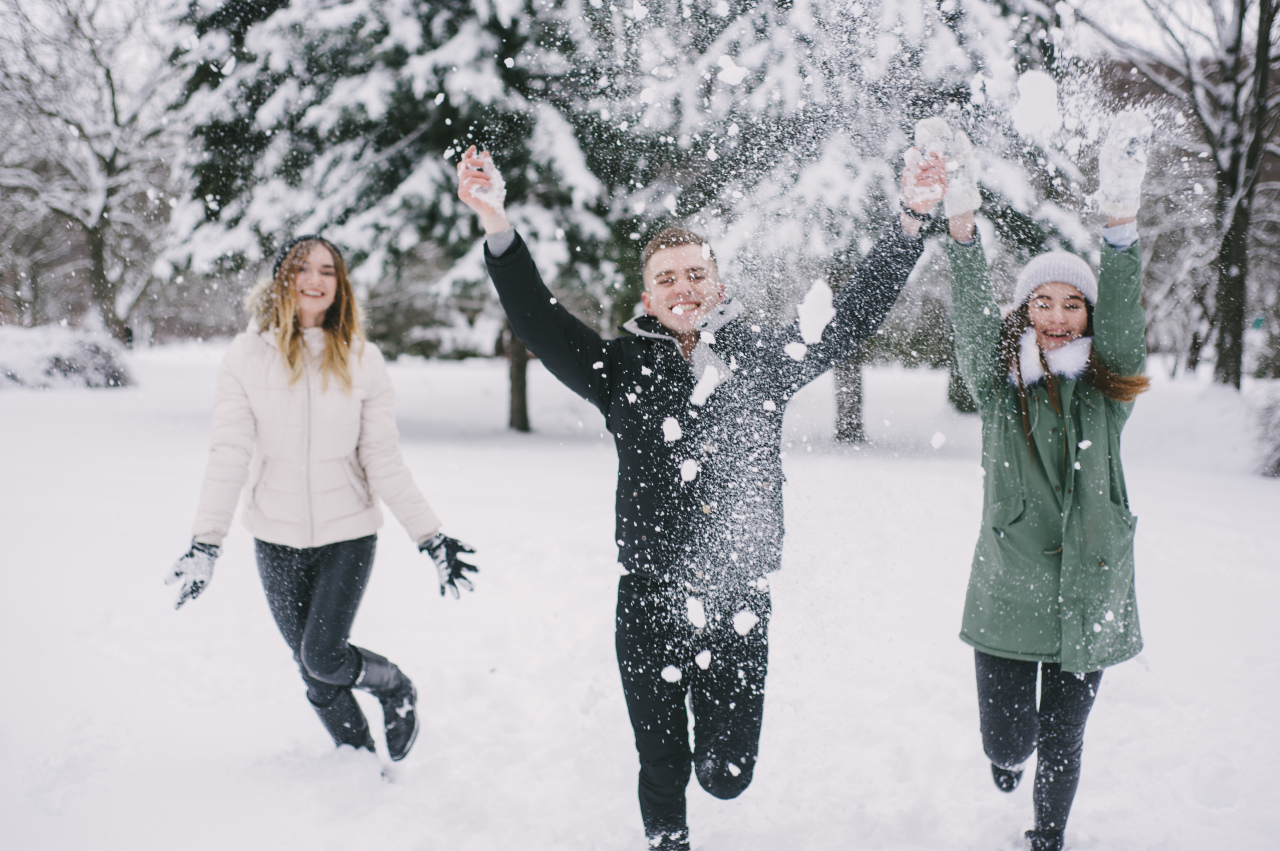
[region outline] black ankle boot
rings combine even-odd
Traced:
[[[383,708],[387,745],[390,758],[395,762],[405,757],[415,741],[418,730],[416,715],[416,691],[410,680],[401,672],[399,668],[384,657],[362,648],[357,648],[362,658],[362,668],[353,686],[367,691],[377,697]]]
[[[312,703],[314,709],[337,746],[349,745],[358,749],[365,749],[372,752],[375,748],[366,719],[349,690],[341,690],[330,703],[322,706]]]
[[[1016,789],[1020,781],[1023,774],[1023,769],[1005,769],[992,763],[991,768],[993,779],[997,788],[1004,792],[1009,793]]]
[[[1030,851],[1062,851],[1064,843],[1064,835],[1062,831],[1035,830],[1029,830],[1024,834],[1028,841]]]
[[[652,851],[690,851],[687,827],[676,831],[662,832],[648,835],[649,847]]]

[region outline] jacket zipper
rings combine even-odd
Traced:
[[[308,526],[308,543],[314,547],[314,524],[311,483],[312,402],[311,381],[311,371],[308,364],[306,372],[306,433],[305,480]]]

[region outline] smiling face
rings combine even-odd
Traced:
[[[325,314],[334,302],[338,286],[337,268],[333,254],[324,244],[313,243],[294,276],[293,285],[300,327],[317,327],[322,325]]]
[[[1038,287],[1028,300],[1028,313],[1031,324],[1035,331],[1037,343],[1043,352],[1059,348],[1084,334],[1088,324],[1087,300],[1075,286],[1061,282],[1049,282]]]
[[[642,270],[645,287],[641,297],[647,313],[655,317],[665,327],[679,336],[692,334],[703,316],[723,300],[723,287],[719,282],[715,263],[705,245],[689,244],[660,249],[652,254]]]

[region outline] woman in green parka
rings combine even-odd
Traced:
[[[958,366],[982,416],[984,492],[983,518],[971,570],[960,638],[974,647],[983,744],[998,788],[1007,792],[1017,787],[1026,760],[1038,749],[1034,794],[1035,828],[1026,833],[1032,851],[1058,851],[1079,778],[1084,727],[1105,668],[1135,656],[1142,648],[1134,586],[1134,516],[1130,511],[1120,459],[1120,436],[1137,395],[1145,390],[1145,314],[1140,303],[1141,257],[1135,224],[1151,126],[1137,113],[1119,115],[1100,154],[1101,206],[1108,215],[1097,279],[1084,259],[1059,250],[1033,258],[1017,279],[1012,310],[1001,319],[974,221],[977,192],[963,192],[969,165],[963,160],[947,196],[951,241],[948,248]],[[970,150],[958,132],[949,148]]]

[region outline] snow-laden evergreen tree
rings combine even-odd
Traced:
[[[1013,24],[988,2],[869,0],[865,2],[735,2],[696,0],[573,1],[548,5],[539,39],[556,50],[543,57],[549,96],[573,121],[593,169],[606,184],[616,233],[641,243],[647,230],[679,217],[711,232],[726,261],[722,267],[739,297],[773,321],[787,321],[798,299],[817,281],[839,285],[896,211],[901,156],[917,119],[941,113],[970,134],[985,157],[981,180],[988,202],[982,214],[993,253],[1005,242],[1015,257],[1052,239],[1076,247],[1089,241],[1077,218],[1083,203],[1063,204],[1046,189],[1079,175],[1065,172],[1057,182],[1033,180],[1027,172],[1058,168],[1053,132],[1032,118],[1018,126],[1019,100],[1044,94],[1019,91]],[[911,359],[910,341],[924,339],[941,350],[917,354],[917,360],[945,364],[950,357],[946,312],[924,304],[946,298],[939,270],[934,268],[931,284],[915,288],[888,327],[903,333],[882,335],[877,347]],[[632,272],[635,250],[619,240],[617,262]],[[856,366],[838,371],[842,389],[857,386]],[[941,319],[935,333],[913,334],[921,321]],[[1041,108],[1058,115],[1057,92]]]
[[[0,1],[0,181],[5,243],[16,253],[9,262],[15,302],[30,301],[40,320],[98,320],[115,339],[128,339],[147,290],[168,277],[164,269],[152,266],[162,246],[168,214],[169,173],[180,136],[167,111],[179,84],[168,63],[169,35],[151,2],[113,3],[90,0],[50,0],[31,2]],[[52,285],[59,292],[56,303],[40,296],[40,289]],[[75,315],[80,302],[90,307],[89,318]]]
[[[608,231],[594,209],[601,186],[587,168],[572,129],[554,109],[530,99],[522,54],[529,37],[521,3],[404,0],[329,0],[325,2],[249,6],[235,16],[219,3],[197,3],[187,12],[201,36],[184,58],[193,87],[186,108],[197,127],[191,202],[177,214],[182,246],[198,268],[238,262],[257,269],[289,235],[320,231],[348,252],[355,280],[366,290],[375,337],[393,352],[407,348],[428,352],[491,352],[502,323],[488,290],[474,218],[455,196],[457,153],[472,143],[499,153],[508,184],[509,214],[529,239],[542,266],[554,275],[551,283],[589,314],[607,307],[607,273],[594,260]]]

